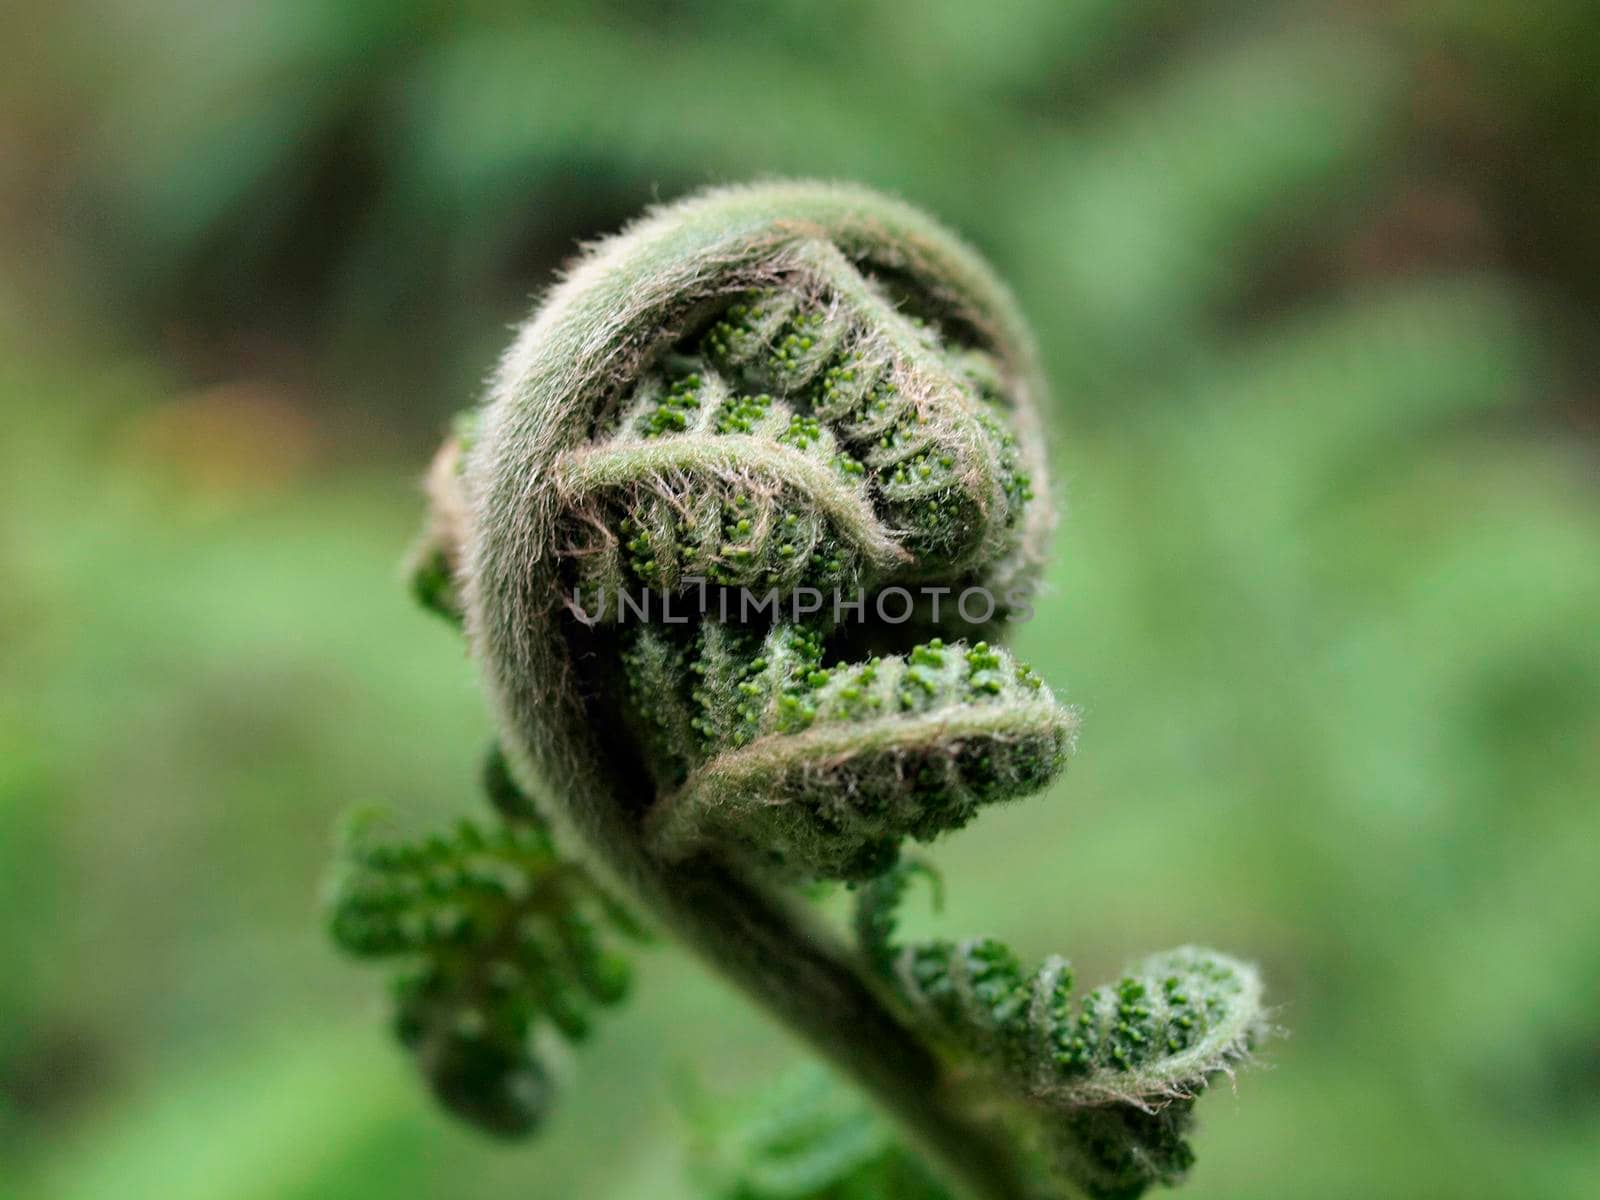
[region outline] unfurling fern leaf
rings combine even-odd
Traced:
[[[659,211],[590,250],[549,294],[504,358],[485,407],[457,427],[428,480],[433,512],[413,562],[418,596],[462,627],[488,682],[505,751],[489,790],[508,826],[497,841],[474,831],[406,853],[359,851],[336,908],[336,934],[356,952],[413,952],[423,964],[402,994],[402,1030],[447,1103],[492,1128],[522,1133],[535,1122],[545,1088],[529,1036],[547,1028],[575,1037],[618,989],[595,933],[605,906],[587,875],[555,858],[555,843],[791,1026],[886,1107],[949,1187],[981,1200],[1043,1200],[1076,1181],[1102,1196],[1128,1195],[1188,1164],[1181,1134],[1188,1097],[1243,1050],[1255,1025],[1254,977],[1220,956],[1182,955],[1149,963],[1119,991],[1090,993],[1068,1031],[1063,973],[1053,963],[1032,983],[995,943],[893,952],[888,927],[902,845],[960,827],[986,805],[1044,789],[1064,768],[1077,716],[997,644],[1041,565],[1054,519],[1036,410],[1043,388],[1030,335],[1006,289],[969,248],[916,210],[861,188],[800,182],[716,189]],[[761,1170],[729,1185],[744,1200],[862,1197],[881,1156],[855,1126],[825,1123],[759,1143]],[[872,881],[863,913],[882,979],[805,906],[794,885],[817,879]],[[546,799],[552,834],[545,837],[512,773]],[[986,1074],[1011,1105],[959,1085]],[[509,867],[524,886],[486,883]]]
[[[487,831],[464,818],[451,834],[408,843],[379,839],[370,814],[350,822],[328,904],[331,935],[345,951],[362,958],[401,958],[409,964],[394,982],[396,1032],[443,1105],[481,1128],[504,1137],[526,1134],[539,1125],[551,1101],[552,1084],[536,1045],[548,1030],[574,1042],[588,1035],[594,1009],[618,1003],[628,991],[629,965],[605,944],[607,931],[640,937],[635,924],[574,865],[557,856],[547,831],[533,820],[525,798],[511,785],[496,751],[486,772],[490,795],[504,820]]]
[[[895,909],[918,865],[902,864],[872,881],[860,894],[855,923],[864,953],[912,1020],[995,1084],[1060,1172],[1093,1197],[1116,1200],[1138,1196],[1152,1183],[1175,1183],[1194,1161],[1186,1140],[1194,1101],[1217,1074],[1231,1071],[1266,1030],[1259,979],[1253,967],[1213,951],[1188,946],[1134,963],[1118,982],[1093,989],[1073,1002],[1073,974],[1065,959],[1053,956],[1028,975],[1008,947],[991,938],[898,945],[894,940]]]

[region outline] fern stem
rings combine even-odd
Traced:
[[[629,895],[720,975],[739,988],[869,1093],[897,1122],[917,1147],[967,1200],[1035,1200],[1011,1140],[965,1113],[942,1061],[928,1042],[892,1011],[871,982],[862,960],[797,900],[708,855],[668,863],[653,854],[618,805],[608,814],[588,809],[608,827],[607,837],[587,843],[606,860],[594,866],[627,880]]]
[[[779,895],[740,878],[707,858],[672,867],[665,875],[676,898],[670,918],[678,930],[722,975],[734,982],[870,1093],[899,1123],[926,1156],[971,1200],[1025,1200],[1033,1194],[1025,1185],[1013,1146],[960,1110],[942,1063],[928,1045],[887,1008],[864,978],[853,953]]]

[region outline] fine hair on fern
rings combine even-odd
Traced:
[[[496,819],[409,847],[353,836],[332,892],[332,933],[351,952],[410,962],[397,994],[399,1033],[445,1105],[506,1136],[533,1130],[552,1096],[545,1046],[582,1037],[625,987],[618,946],[648,927],[684,944],[795,1031],[881,1107],[910,1149],[872,1142],[846,1154],[827,1120],[803,1170],[761,1176],[819,1181],[782,1195],[834,1195],[826,1168],[927,1179],[916,1194],[1008,1200],[1074,1195],[1129,1198],[1188,1169],[1190,1109],[1205,1084],[1243,1059],[1265,1028],[1255,970],[1222,954],[1190,947],[1153,956],[1075,1000],[1066,961],[1052,956],[1031,974],[995,939],[899,945],[894,911],[917,866],[905,849],[961,828],[989,806],[1045,790],[1063,770],[1076,738],[1077,714],[1000,644],[1042,565],[1055,517],[1038,412],[1045,391],[1031,337],[1008,291],[968,246],[908,205],[852,185],[778,182],[713,190],[660,209],[586,251],[517,334],[480,409],[462,419],[429,472],[430,516],[411,564],[417,598],[461,627],[483,674],[499,731],[485,781]],[[807,884],[833,879],[858,889],[855,944],[809,904]],[[654,620],[596,600],[630,593],[664,601]],[[848,610],[796,601],[814,594],[861,596]],[[718,602],[751,590],[772,601],[756,610]],[[950,601],[974,592],[1007,599],[975,609]],[[904,617],[886,618],[877,602],[903,592]]]

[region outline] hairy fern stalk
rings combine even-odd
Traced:
[[[1053,521],[1037,409],[1043,390],[1030,337],[1008,293],[972,251],[916,210],[858,187],[777,183],[714,190],[658,211],[586,253],[519,332],[481,409],[462,420],[430,474],[432,512],[412,572],[419,597],[463,627],[494,703],[500,740],[486,777],[498,824],[406,847],[355,834],[333,888],[333,934],[354,953],[407,960],[397,994],[398,1031],[443,1103],[488,1130],[513,1136],[535,1129],[552,1093],[541,1050],[554,1038],[580,1039],[626,985],[617,939],[639,935],[631,914],[696,950],[875,1098],[947,1187],[972,1198],[1129,1197],[1182,1176],[1192,1157],[1185,1137],[1195,1096],[1245,1056],[1263,1029],[1259,982],[1250,966],[1196,947],[1154,956],[1075,1000],[1067,962],[1052,957],[1031,974],[996,940],[898,945],[894,910],[915,867],[903,848],[965,825],[986,805],[1040,791],[1061,772],[1073,743],[1076,714],[998,644],[1040,566]],[[820,1123],[800,1173],[764,1166],[764,1177],[812,1180],[786,1196],[852,1194],[829,1171],[902,1169],[875,1141],[869,1154],[827,1149],[859,1123]],[[855,946],[810,912],[795,884],[831,878],[858,887]]]

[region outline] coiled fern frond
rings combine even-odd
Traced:
[[[1064,1032],[1030,1024],[1020,996],[1058,997],[1060,972],[1034,986],[994,947],[982,1008],[947,1008],[939,982],[966,978],[968,950],[910,951],[912,974],[896,986],[885,914],[902,885],[900,849],[964,825],[984,806],[1045,788],[1065,767],[1077,721],[1034,673],[998,646],[1038,571],[1054,517],[1035,409],[1043,390],[1029,336],[1007,292],[971,250],[912,208],[856,187],[776,182],[715,190],[662,210],[590,250],[548,296],[503,360],[486,406],[461,422],[428,479],[433,512],[413,564],[418,597],[464,627],[497,709],[506,770],[490,790],[515,838],[486,844],[475,833],[395,859],[366,855],[336,906],[335,931],[350,948],[422,951],[426,985],[402,994],[402,1013],[423,1012],[428,1035],[470,1067],[442,1075],[425,1054],[423,1064],[448,1103],[494,1129],[531,1128],[543,1080],[527,1048],[540,1027],[578,1035],[588,1007],[616,997],[610,964],[587,933],[612,894],[677,936],[789,1024],[887,1107],[953,1186],[984,1200],[1032,1200],[1078,1186],[1120,1196],[1179,1173],[1181,1105],[1249,1040],[1240,1030],[1223,1047],[1207,1001],[1223,992],[1229,959],[1176,957],[1148,966],[1193,992],[1203,1027],[1189,1029],[1164,991],[1136,1035],[1194,1042],[1153,1059],[1097,1025],[1080,1027],[1081,1070],[1038,1077],[1024,1046]],[[824,926],[790,885],[820,878],[864,883],[869,963]],[[956,1089],[971,1059],[1019,1098],[1016,1113]],[[557,941],[507,955],[533,896]],[[527,887],[503,894],[479,885],[483,854],[518,869]],[[1092,992],[1085,1014],[1110,1022],[1109,1001]],[[398,938],[419,911],[434,936]],[[442,869],[447,883],[438,897],[417,888]]]
[[[747,849],[792,873],[859,877],[882,865],[903,835],[929,836],[965,821],[974,805],[1044,785],[1064,762],[1074,719],[1039,688],[966,691],[902,658],[938,632],[994,637],[1036,572],[1052,519],[1033,407],[1040,388],[1030,340],[1008,296],[967,249],[914,211],[855,188],[780,184],[716,191],[666,210],[596,248],[551,295],[509,354],[458,483],[474,522],[457,550],[443,536],[437,561],[457,561],[467,620],[512,736],[548,775],[563,777],[604,756],[584,733],[603,723],[628,729],[650,774],[634,786],[657,796],[647,826],[670,858],[693,846]],[[628,629],[627,599],[648,591],[692,608],[687,632],[666,622]],[[841,627],[836,602],[872,605],[900,587],[902,609]],[[757,776],[775,837],[740,818]]]
[[[740,847],[775,872],[869,879],[893,860],[902,837],[926,839],[966,823],[982,804],[1037,791],[1059,770],[1068,733],[1062,711],[1036,674],[986,643],[947,646],[938,638],[900,655],[824,667],[824,636],[815,629],[780,623],[764,637],[733,627],[710,623],[681,643],[651,627],[639,628],[624,651],[636,710],[661,778],[678,781],[649,815],[660,851],[675,856],[709,843]]]
[[[598,248],[550,298],[505,361],[495,403],[460,427],[430,476],[433,515],[413,573],[419,596],[448,615],[470,617],[489,672],[514,667],[498,696],[521,744],[565,774],[594,753],[573,731],[605,723],[629,730],[659,798],[649,826],[668,855],[718,842],[744,848],[791,875],[870,877],[906,834],[925,839],[966,822],[978,805],[1038,789],[1061,770],[1075,722],[1032,677],[986,646],[945,654],[938,633],[996,638],[1036,572],[1053,519],[1033,404],[1041,387],[1028,336],[1007,295],[968,250],[917,213],[855,188],[773,185],[717,191],[664,212]],[[624,628],[646,593],[688,612],[689,632],[668,623]],[[853,603],[869,619],[841,630],[838,612]],[[848,658],[861,645],[896,653]]]
[[[896,866],[861,891],[855,923],[864,952],[911,1018],[992,1082],[1002,1098],[1013,1104],[1059,1170],[1096,1198],[1135,1197],[1152,1183],[1175,1183],[1194,1161],[1185,1137],[1191,1124],[1193,1102],[1217,1074],[1231,1071],[1266,1031],[1259,978],[1253,967],[1213,951],[1190,946],[1147,958],[1130,967],[1118,982],[1094,988],[1073,1000],[1074,975],[1065,959],[1054,955],[1027,975],[1009,947],[991,937],[900,945],[893,940],[897,906],[917,865]]]

